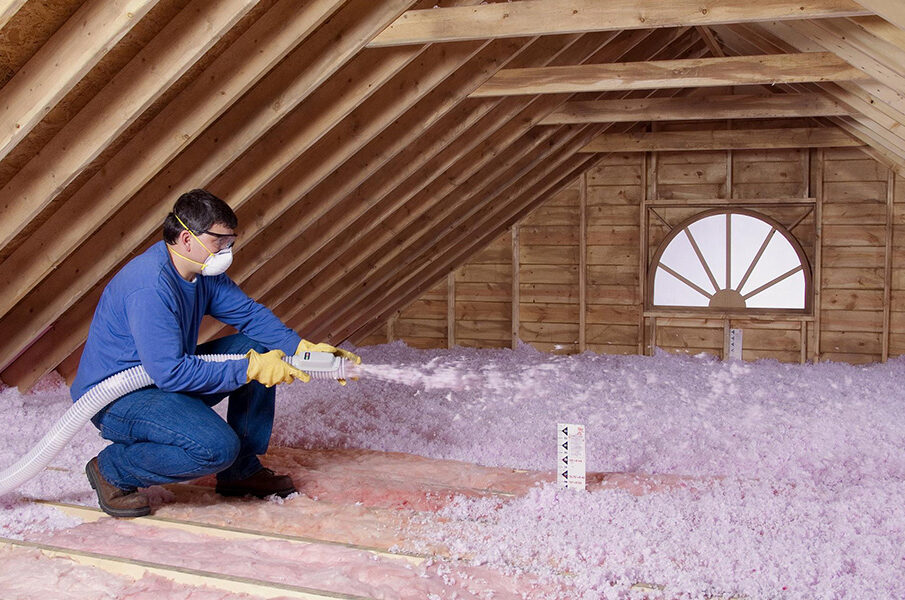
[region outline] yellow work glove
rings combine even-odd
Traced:
[[[305,382],[310,381],[310,375],[294,367],[283,360],[285,353],[281,350],[272,350],[262,354],[251,350],[245,355],[248,359],[247,382],[255,380],[269,387],[279,383],[291,383],[295,378]]]
[[[298,355],[304,352],[324,352],[334,354],[350,361],[356,364],[361,364],[361,358],[357,355],[345,350],[337,348],[325,343],[315,344],[303,339],[300,342],[295,355]]]

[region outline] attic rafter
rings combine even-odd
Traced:
[[[712,56],[719,57],[723,57],[726,56],[718,41],[708,26],[697,26],[696,30],[709,49]]]
[[[423,245],[434,243],[434,236],[422,233],[442,226],[451,219],[461,219],[463,211],[467,213],[476,209],[491,191],[481,191],[489,185],[501,185],[498,180],[506,178],[511,186],[519,177],[516,165],[507,172],[501,172],[500,155],[508,162],[523,155],[525,146],[534,144],[536,138],[532,135],[528,141],[513,139],[506,142],[512,146],[508,149],[495,149],[489,156],[482,152],[473,160],[465,159],[457,169],[445,174],[422,192],[424,200],[415,199],[409,203],[419,207],[427,203],[428,209],[411,214],[409,210],[382,220],[393,224],[389,228],[380,223],[384,230],[376,242],[381,245],[367,257],[355,252],[353,266],[333,264],[299,293],[294,300],[277,307],[281,313],[292,314],[299,312],[311,313],[306,307],[322,302],[324,298],[342,298],[340,305],[356,301],[359,295],[355,283],[365,279],[369,287],[377,286],[379,282],[392,275],[392,268],[400,261],[409,262]],[[660,52],[671,51],[672,55],[687,51],[687,39],[695,36],[679,36],[654,47],[660,48]],[[418,240],[401,249],[394,239],[407,239],[417,235]],[[535,102],[553,101],[555,106],[563,100],[555,96],[542,97]],[[518,123],[527,122],[525,118],[512,119]],[[602,57],[590,58],[599,61]],[[542,154],[550,152],[547,148]]]
[[[280,0],[256,22],[110,159],[105,168],[90,178],[0,265],[0,315],[4,315],[31,290],[37,286],[62,262],[73,259],[73,251],[99,229],[109,231],[118,240],[126,230],[133,236],[120,241],[119,247],[132,243],[123,253],[129,252],[150,234],[140,235],[141,230],[157,229],[164,218],[151,225],[143,216],[148,206],[162,206],[159,200],[173,193],[168,189],[160,190],[146,186],[144,202],[132,198],[186,147],[186,142],[199,136],[242,97],[246,105],[255,95],[245,93],[257,83],[305,37],[312,33],[337,8],[343,4],[343,0],[317,0],[300,12],[294,0]],[[116,260],[107,239],[97,242],[108,249],[100,252],[108,263]],[[97,278],[103,277],[102,265],[90,254],[83,260],[96,268]],[[124,205],[131,206],[135,214],[124,211],[117,213]],[[81,266],[72,270],[88,276]],[[93,281],[86,285],[85,292],[93,285]],[[0,365],[5,364],[0,350]],[[209,93],[214,88],[220,93]]]
[[[901,29],[905,31],[905,5],[899,0],[857,0],[857,3],[870,10]]]
[[[848,18],[848,22],[852,23],[862,29],[876,40],[882,40],[882,42],[888,45],[886,49],[888,51],[890,46],[897,48],[900,51],[905,51],[905,30],[899,28],[880,17],[876,16],[870,17]]]
[[[513,216],[506,220],[487,228],[478,235],[474,236],[470,244],[464,245],[431,265],[430,273],[422,276],[419,284],[394,298],[357,329],[353,331],[351,326],[338,329],[335,339],[352,339],[356,337],[363,337],[384,324],[389,315],[412,302],[439,282],[447,272],[463,264],[471,255],[496,239],[515,223],[592,166],[598,161],[598,157],[581,159],[587,155],[575,155],[567,160],[560,168],[551,172],[542,180],[524,193],[518,202],[523,208]]]
[[[397,127],[398,120],[405,120],[410,126],[409,131],[400,131],[401,136],[417,134],[417,123],[431,118],[431,108],[442,115],[466,95],[463,90],[472,87],[522,49],[523,44],[515,39],[496,45],[479,42],[468,42],[451,47],[427,47],[422,56],[388,85],[368,100],[360,103],[345,121],[339,123],[314,144],[309,144],[307,151],[296,156],[296,164],[305,166],[293,170],[291,163],[265,186],[260,187],[246,205],[242,205],[237,212],[241,223],[250,223],[243,230],[243,246],[236,272],[237,281],[241,281],[279,250],[270,247],[280,238],[286,243],[330,208],[320,197],[310,203],[298,201],[357,154],[372,140],[378,137],[389,127]],[[218,188],[235,206],[236,187],[217,183],[213,188],[216,194]],[[304,128],[304,121],[311,118],[305,111],[297,113],[297,128]],[[375,169],[380,163],[380,157],[371,156]],[[341,79],[337,83],[345,86],[345,80]],[[329,93],[324,100],[331,100]]]
[[[596,158],[588,160],[582,155],[570,155],[564,153],[548,164],[539,166],[531,178],[526,189],[521,189],[513,194],[507,194],[503,208],[495,212],[491,218],[484,221],[467,236],[446,240],[432,261],[420,263],[401,276],[388,293],[376,298],[351,319],[332,319],[325,328],[317,327],[328,337],[338,343],[359,331],[370,327],[369,323],[378,321],[391,305],[397,310],[424,292],[426,282],[430,282],[466,260],[469,256],[495,239],[513,223],[518,215],[528,206],[539,204],[553,192],[560,189],[596,162]],[[593,135],[594,128],[588,128],[587,134]]]
[[[43,210],[151,105],[193,65],[244,15],[256,4],[258,0],[227,0],[220,2],[204,2],[195,9],[184,9],[92,98],[0,191],[0,197],[15,198],[15,203],[0,211],[0,247],[4,246]],[[24,241],[10,262],[17,274],[23,275],[25,262],[19,257],[43,253],[39,246],[46,244],[46,239],[38,234]],[[68,221],[57,217],[48,229],[57,234]],[[0,281],[5,288],[13,284],[0,271]]]
[[[371,46],[418,44],[492,38],[593,32],[632,29],[690,26],[752,21],[855,16],[870,14],[868,10],[851,0],[804,0],[797,2],[786,0],[723,0],[702,4],[701,0],[608,0],[604,2],[597,0],[525,0],[514,2],[489,4],[473,7],[456,7],[413,10],[406,12],[371,42]]]
[[[806,52],[808,53],[652,61],[633,63],[617,63],[503,70],[473,93],[472,97],[537,94],[593,92],[627,90],[795,83],[840,80],[864,80],[869,77],[831,52]]]
[[[121,259],[148,241],[157,232],[175,197],[170,185],[179,184],[176,190],[186,190],[203,180],[203,174],[190,171],[197,165],[189,160],[174,162],[178,177],[167,170],[149,185],[142,187],[140,195],[111,198],[121,203],[131,200],[124,208],[106,220],[87,217],[87,226],[100,228],[92,235],[32,292],[31,300],[42,308],[24,319],[19,314],[22,302],[0,319],[0,331],[9,326],[13,334],[0,342],[0,365],[6,365],[46,329],[46,323],[53,322],[99,283],[104,282],[121,263]],[[211,177],[233,161],[237,143],[245,150],[262,134],[363,48],[367,41],[388,22],[411,4],[412,0],[393,0],[377,4],[363,0],[344,3],[339,13],[303,41],[293,52],[296,62],[287,58],[267,75],[273,79],[269,85],[260,84],[243,96],[241,103],[250,110],[242,114],[234,113],[233,130],[220,133],[223,137],[235,136],[232,144],[211,138],[207,141],[214,145],[214,153],[205,145],[192,144],[188,150],[202,160]],[[54,366],[79,344],[74,344],[37,361],[39,368]],[[291,11],[283,18],[291,23],[293,14],[301,14],[294,0],[287,0],[285,6]],[[84,212],[99,209],[98,194],[85,204]],[[260,103],[261,95],[275,94],[280,101]],[[171,141],[168,124],[160,124],[165,142]],[[281,36],[264,31],[261,36],[269,40]],[[133,178],[138,170],[133,166],[123,175]],[[222,118],[217,121],[218,129],[231,120]],[[271,24],[272,31],[283,33],[279,24]],[[214,100],[220,95],[207,93],[204,98]],[[252,49],[246,54],[257,58],[260,53]],[[204,87],[208,82],[200,77],[196,82]],[[298,44],[300,40],[296,35],[290,42]],[[183,184],[178,176],[188,177]],[[69,235],[74,226],[63,233]]]
[[[653,98],[570,102],[541,121],[541,125],[576,123],[587,123],[727,119],[776,118],[790,118],[812,116],[843,116],[851,114],[851,109],[822,94],[775,94],[771,95],[733,95],[697,96],[692,103],[684,98]]]
[[[493,163],[471,178],[476,186],[464,186],[466,193],[461,199],[454,194],[455,202],[449,202],[429,217],[425,226],[417,222],[407,229],[404,237],[409,243],[383,253],[376,266],[348,295],[355,294],[340,306],[346,307],[332,313],[321,308],[316,296],[295,311],[297,315],[288,319],[287,323],[312,331],[313,337],[326,336],[332,323],[350,324],[363,314],[372,315],[380,304],[380,299],[394,292],[408,281],[412,275],[436,258],[437,250],[463,235],[468,235],[484,221],[482,217],[507,201],[515,191],[534,184],[539,173],[558,167],[562,161],[561,157],[570,155],[590,137],[587,126],[565,126],[547,131],[543,137],[535,140],[536,147],[521,155],[510,152],[502,154],[507,163],[500,165]],[[333,292],[329,290],[323,296],[330,296]],[[537,136],[536,129],[528,135]]]
[[[382,245],[387,243],[427,211],[444,210],[444,197],[458,187],[469,190],[474,182],[466,179],[484,165],[494,161],[500,153],[499,146],[513,144],[512,151],[503,154],[520,153],[525,150],[525,142],[518,142],[520,136],[529,130],[533,123],[563,101],[554,97],[544,97],[535,101],[508,99],[505,110],[510,116],[493,116],[497,121],[505,124],[504,128],[479,145],[475,145],[488,130],[500,125],[489,125],[483,120],[476,125],[477,132],[463,139],[464,147],[459,143],[444,150],[437,161],[433,161],[420,178],[416,175],[406,180],[403,192],[395,192],[386,208],[376,207],[374,217],[368,216],[364,222],[365,233],[358,238],[363,240],[354,246],[347,242],[349,258],[333,254],[325,266],[322,256],[314,256],[279,286],[288,290],[265,296],[267,303],[281,303],[294,288],[299,295],[288,301],[287,306],[300,302],[302,298],[335,284],[353,268],[348,261],[357,266]],[[619,56],[629,51],[650,34],[643,32],[629,32],[603,47],[597,59],[607,56]],[[522,115],[515,115],[511,110],[527,106]],[[451,161],[457,161],[457,165],[449,172]],[[327,267],[324,271],[312,280],[312,275]],[[674,40],[675,32],[669,32],[669,37]],[[344,283],[357,278],[353,276]],[[316,263],[313,268],[308,262]]]
[[[905,113],[900,112],[873,94],[871,89],[857,82],[816,83],[821,90],[852,107],[858,112],[852,117],[859,125],[860,131],[870,130],[870,136],[858,135],[866,142],[874,146],[880,145],[900,158],[895,163],[902,164],[905,159],[905,137],[902,132],[905,121]],[[799,43],[806,48],[818,47],[816,43],[798,34],[794,34],[796,46],[759,27],[753,29],[748,26],[732,26],[723,34],[733,40],[733,44],[745,46],[740,50],[749,51],[752,47],[762,51],[794,51]]]
[[[324,247],[330,237],[350,231],[348,225],[374,205],[392,188],[374,189],[365,193],[357,189],[376,173],[385,174],[398,182],[444,148],[497,105],[500,101],[462,101],[470,90],[490,74],[474,79],[485,70],[469,68],[467,77],[458,76],[435,92],[436,98],[427,98],[419,103],[418,107],[394,122],[391,128],[383,132],[315,188],[288,183],[281,187],[289,198],[303,197],[285,213],[285,217],[268,229],[268,235],[258,237],[242,250],[251,252],[252,260],[243,260],[236,277],[238,281],[248,278],[242,287],[258,298],[275,285],[284,285],[310,277],[311,269],[304,269],[295,277],[290,276],[293,269]],[[565,49],[584,45],[560,38],[535,41],[510,60],[520,62],[554,59]],[[264,257],[278,253],[282,260],[265,261]],[[434,132],[426,129],[436,124],[443,125]],[[369,227],[377,218],[366,221]],[[399,161],[400,154],[410,155]],[[330,241],[332,252],[338,251]],[[272,303],[269,293],[266,302]],[[486,126],[480,133],[488,133]],[[510,55],[515,48],[507,50]]]
[[[157,0],[126,0],[116,3],[103,0],[88,0],[0,90],[0,159],[1,161],[82,78],[115,45],[157,4]],[[7,198],[0,209],[5,212],[11,206],[13,199]],[[84,30],[89,30],[92,35],[85,35]],[[7,10],[16,8],[14,2]],[[6,241],[0,238],[0,245]]]
[[[655,132],[642,132],[619,134],[606,134],[599,136],[580,151],[583,152],[600,153],[619,152],[699,151],[733,149],[761,149],[823,147],[857,147],[865,144],[834,128],[791,128],[789,129],[747,129]]]
[[[877,85],[869,84],[871,90],[900,111],[905,112],[905,76],[898,72],[904,68],[894,60],[888,61],[882,52],[880,46],[873,48],[859,48],[854,45],[851,38],[861,35],[860,42],[865,43],[871,37],[850,23],[844,21],[840,23],[823,24],[806,22],[771,26],[766,29],[783,38],[793,32],[804,36],[863,71],[888,89],[880,89]]]

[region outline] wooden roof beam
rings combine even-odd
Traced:
[[[726,130],[645,132],[618,134],[607,134],[597,137],[580,152],[619,152],[700,151],[734,149],[820,148],[825,147],[851,147],[864,146],[862,142],[835,128],[811,128]]]
[[[157,0],[126,0],[116,3],[105,0],[89,0],[76,12],[0,90],[0,161],[6,156],[82,78],[114,46],[126,35],[157,2]],[[0,210],[7,210],[16,198],[5,198]],[[17,7],[14,1],[3,13],[11,11]],[[84,34],[86,30],[91,32],[90,36]]]
[[[870,76],[870,80],[854,82],[905,115],[905,64],[896,62],[902,55],[887,58],[881,54],[887,49],[887,45],[871,45],[870,35],[865,35],[862,30],[849,23],[844,22],[825,26],[809,22],[797,23],[793,26],[779,23],[762,26],[765,30],[796,47],[828,50]],[[849,35],[861,42],[861,47],[856,46],[848,37]]]
[[[859,4],[885,19],[899,28],[905,31],[905,5],[899,0],[856,0]]]
[[[256,4],[258,0],[230,0],[222,2],[204,2],[197,7],[184,9],[94,96],[0,191],[0,198],[14,198],[15,202],[0,208],[0,248],[4,247],[69,185],[155,101],[193,65],[244,15]],[[41,252],[35,248],[25,248],[24,252]],[[61,231],[53,226],[54,233]]]
[[[102,193],[81,200],[82,213],[71,217],[92,231],[99,228],[64,261],[61,267],[50,273],[32,293],[30,306],[39,305],[40,309],[30,313],[20,302],[0,320],[0,332],[9,328],[11,335],[0,341],[0,365],[6,365],[67,310],[113,272],[129,254],[142,247],[159,229],[177,194],[206,179],[193,160],[177,161],[134,196],[138,177],[151,178],[162,165],[138,161],[142,168],[137,170],[132,162],[122,172],[110,172],[110,167],[99,173],[100,177],[125,177],[128,183],[128,190],[120,188],[118,194]],[[242,97],[241,104],[246,110],[232,116],[241,118],[231,131],[221,131],[222,118],[203,135],[204,143],[193,143],[188,149],[213,176],[232,162],[238,144],[243,150],[300,102],[359,51],[376,32],[411,4],[413,0],[393,0],[376,4],[368,0],[354,0],[344,4],[340,12],[301,44],[291,55],[268,74],[270,85],[259,84]],[[143,130],[165,144],[176,141],[178,150],[184,149],[181,138],[175,140],[166,116],[177,120],[186,115],[168,113],[166,109]],[[106,218],[98,217],[96,211],[109,211],[124,204],[125,208]],[[279,102],[259,103],[262,95],[275,94]],[[71,226],[61,233],[68,236],[79,228]],[[288,6],[298,13],[297,2],[287,0]],[[148,149],[127,147],[141,156]],[[199,78],[196,83],[210,89],[205,78]],[[214,130],[222,135],[220,141],[210,136]],[[49,364],[52,357],[38,360],[41,365]],[[206,93],[205,98],[214,98],[220,95]],[[82,195],[90,181],[77,192]],[[248,55],[259,56],[253,48]],[[311,53],[314,48],[322,49],[320,53]],[[70,352],[79,344],[68,347]],[[18,290],[3,290],[13,294]],[[71,207],[72,199],[64,206]]]
[[[636,29],[706,25],[737,22],[853,16],[865,15],[871,12],[852,0],[803,0],[796,2],[785,0],[724,0],[702,4],[701,0],[606,0],[534,0],[466,7],[433,8],[406,12],[371,42],[371,46],[404,45],[482,39]]]
[[[863,138],[868,144],[876,145],[877,140],[883,140],[884,147],[901,156],[905,156],[905,114],[898,111],[863,87],[858,84],[849,82],[813,84],[831,97],[852,107],[855,111],[853,118],[874,134],[871,138]],[[729,27],[721,34],[741,51],[747,52],[753,49],[760,51],[794,51],[796,47],[758,26],[738,25]],[[796,43],[805,44],[811,49],[817,44],[799,35]],[[797,90],[797,86],[789,86],[789,90]]]
[[[628,90],[794,83],[841,80],[865,80],[869,77],[831,52],[808,52],[792,54],[690,59],[519,69],[506,69],[498,73],[473,93],[472,97],[537,94],[595,92]]]
[[[187,147],[187,142],[203,136],[206,129],[238,101],[248,122],[248,102],[257,98],[247,91],[262,79],[274,79],[267,75],[300,41],[310,34],[343,4],[343,0],[317,0],[300,12],[295,0],[281,0],[259,19],[108,161],[104,168],[96,173],[0,264],[0,315],[4,315],[30,291],[37,286],[97,230],[117,231],[119,255],[104,241],[99,242],[108,250],[97,250],[109,264],[131,251],[159,226],[163,219],[150,223],[145,214],[149,206],[164,207],[161,198],[175,198],[172,190],[145,186]],[[83,260],[100,270],[101,264],[90,254]],[[147,195],[143,198],[132,199],[143,187]],[[191,144],[188,153],[198,153],[198,144]],[[82,276],[87,275],[80,266],[76,268]],[[208,157],[214,152],[201,147]],[[121,237],[127,230],[133,237]],[[124,205],[131,206],[131,210],[120,210]],[[83,289],[91,289],[94,280]],[[310,53],[304,60],[311,63]],[[130,239],[133,245],[124,248]]]
[[[473,101],[461,103],[467,92],[490,74],[486,73],[479,81],[472,78],[484,69],[470,68],[435,92],[436,98],[425,98],[410,114],[406,114],[349,160],[343,163],[330,177],[313,189],[310,184],[299,185],[287,182],[281,187],[289,198],[304,196],[285,213],[283,219],[293,224],[290,228],[277,224],[242,248],[242,264],[234,277],[238,282],[247,279],[246,291],[258,298],[273,286],[297,280],[289,275],[302,262],[330,242],[331,254],[338,251],[330,237],[349,231],[349,224],[375,205],[394,187],[385,181],[379,186],[369,186],[366,191],[359,188],[376,172],[386,176],[380,179],[400,183],[491,111],[500,101]],[[516,63],[555,59],[565,48],[574,54],[576,40],[559,39],[538,40],[512,59]],[[477,132],[487,136],[494,129],[483,119],[484,127]],[[280,254],[288,259],[283,261],[266,261],[266,257]],[[311,269],[303,269],[299,277],[305,278]],[[364,227],[373,224],[373,219],[368,219]],[[434,168],[425,175],[439,173]],[[498,127],[507,120],[500,117]],[[517,111],[509,110],[509,119]]]
[[[498,147],[515,143],[541,117],[563,101],[555,97],[542,97],[533,102],[519,99],[520,104],[511,105],[515,98],[507,102],[513,107],[504,109],[509,115],[494,114],[492,119],[505,124],[505,128],[480,146],[476,146],[487,134],[488,129],[496,129],[500,125],[491,125],[485,120],[478,124],[476,137],[469,136],[445,150],[437,160],[429,163],[421,177],[416,174],[406,181],[402,192],[396,190],[386,206],[376,206],[363,220],[363,234],[355,236],[350,258],[355,261],[363,261],[380,246],[389,242],[388,235],[394,237],[428,209],[438,204],[464,180],[500,153]],[[276,306],[297,290],[304,289],[305,295],[334,284],[343,276],[335,268],[347,259],[334,252],[343,252],[331,240],[329,261],[318,255],[311,257],[293,274],[286,273],[275,289],[264,297],[268,304]],[[596,59],[619,56],[630,51],[650,33],[644,32],[627,32],[601,50]],[[677,38],[672,30],[664,42],[666,48]],[[515,116],[511,108],[531,106],[520,115]],[[326,274],[312,281],[313,274],[319,274],[327,264],[330,268]],[[451,172],[446,171],[454,161],[460,161],[458,166]],[[514,145],[514,153],[524,149],[524,143]],[[311,243],[310,236],[303,234],[298,240]],[[343,233],[347,244],[351,245],[350,236]],[[462,187],[471,188],[473,182],[469,182]],[[475,149],[467,159],[465,153]],[[407,203],[409,207],[401,211],[402,206]],[[394,223],[390,228],[388,218]],[[567,53],[573,54],[571,47]],[[565,53],[563,59],[569,60]],[[375,234],[367,233],[373,229]]]
[[[851,119],[830,118],[836,125],[869,145],[863,149],[892,168],[896,168],[905,163],[905,136],[903,136],[903,124],[896,118],[905,118],[881,101],[867,93],[862,92],[852,84],[841,82],[839,84],[831,83],[811,84],[828,95],[852,107],[855,111]],[[755,30],[745,26],[730,26],[721,33],[735,51],[743,52],[758,51],[786,51],[794,48],[782,40],[759,28]],[[804,86],[779,86],[786,91],[800,91]]]
[[[692,103],[685,98],[652,98],[570,102],[541,121],[541,125],[576,123],[588,123],[730,119],[785,118],[816,116],[845,116],[852,113],[850,108],[822,94],[739,95],[697,96]]]

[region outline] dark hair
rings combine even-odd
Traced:
[[[173,208],[173,212],[169,213],[163,224],[163,237],[167,244],[175,244],[179,235],[185,228],[180,224],[175,215],[196,235],[219,223],[231,229],[235,229],[239,223],[233,210],[224,201],[207,191],[200,189],[195,189],[181,195],[177,200]]]

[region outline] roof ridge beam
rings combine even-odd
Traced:
[[[407,11],[370,43],[371,47],[542,35],[582,33],[631,29],[708,25],[743,22],[793,19],[860,16],[871,14],[870,10],[851,0],[803,0],[796,2],[785,0],[724,0],[703,6],[701,0],[606,0],[535,0],[504,3],[495,3],[472,7],[450,7]]]

